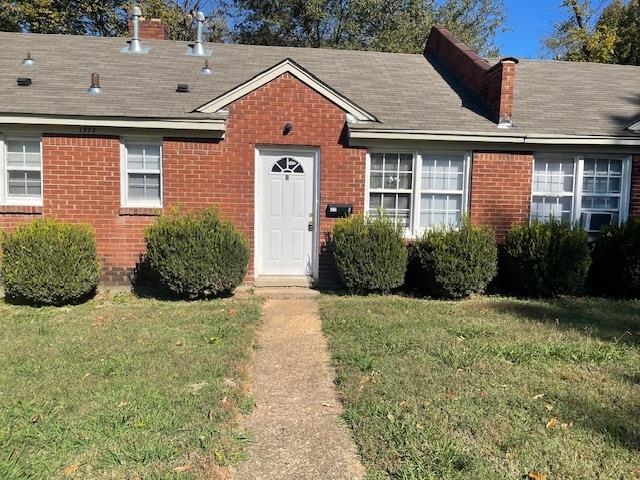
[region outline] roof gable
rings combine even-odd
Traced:
[[[628,131],[629,129],[630,131],[640,133],[640,120],[639,120],[628,127]]]
[[[379,121],[376,117],[341,94],[289,58],[262,72],[243,83],[221,95],[209,102],[199,107],[194,111],[202,113],[214,113],[226,107],[233,102],[261,87],[285,73],[290,74],[338,106],[357,121]]]

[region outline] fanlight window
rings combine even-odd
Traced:
[[[294,159],[290,157],[284,157],[275,162],[273,166],[272,165],[271,173],[279,173],[292,174],[290,173],[303,174],[304,172],[302,166],[299,162]]]

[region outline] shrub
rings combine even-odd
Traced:
[[[595,243],[592,255],[593,261],[590,272],[590,283],[596,291],[608,295],[619,297],[635,298],[640,297],[640,219],[632,219],[621,227],[615,226],[605,227],[600,233]]]
[[[481,293],[496,274],[497,266],[497,249],[494,232],[490,228],[482,226],[473,226],[469,219],[464,219],[460,227],[455,230],[450,229],[425,232],[421,239],[416,241],[412,250],[412,261],[417,262],[418,286],[423,293],[434,296],[448,298],[462,298],[474,293]]]
[[[9,297],[21,302],[39,305],[59,305],[77,302],[95,291],[99,280],[100,270],[93,231],[89,225],[61,223],[51,219],[40,219],[18,226],[12,233],[4,232],[2,238],[3,254],[1,272],[5,293]]]
[[[178,214],[160,217],[156,223],[148,227],[145,232],[146,256],[151,274],[161,287],[174,296],[193,299],[220,295],[230,292],[240,284],[246,275],[250,253],[248,243],[239,230],[229,222],[221,219],[214,209],[206,209],[198,212],[182,215]]]
[[[518,292],[528,296],[545,297],[561,294],[572,294],[577,292],[583,287],[590,264],[590,258],[587,240],[587,233],[577,225],[569,225],[556,219],[552,219],[546,223],[535,222],[530,225],[515,226],[507,233],[505,244],[506,261],[514,286]]]
[[[337,221],[333,229],[332,248],[335,262],[340,276],[345,285],[351,290],[361,292],[387,292],[403,284],[407,263],[407,249],[403,236],[404,228],[384,217],[373,218],[356,215],[351,217]]]

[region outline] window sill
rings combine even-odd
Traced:
[[[158,216],[162,214],[162,207],[121,207],[119,210],[119,216],[148,216],[153,217]]]
[[[42,214],[43,206],[13,205],[0,205],[0,214],[11,214],[34,215],[38,215]]]

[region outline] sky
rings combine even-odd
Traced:
[[[508,32],[498,34],[495,41],[500,50],[501,56],[510,56],[518,58],[549,58],[549,53],[544,51],[542,39],[552,33],[554,24],[565,18],[566,10],[560,7],[562,0],[506,0]]]

